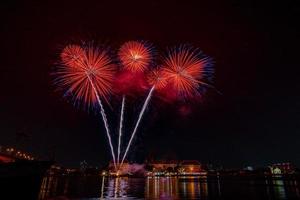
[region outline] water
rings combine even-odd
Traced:
[[[189,177],[185,178],[173,177],[134,178],[128,178],[124,177],[116,178],[110,178],[98,176],[62,176],[60,177],[48,177],[44,178],[39,197],[42,200],[89,200],[112,199],[122,199],[126,200],[131,199],[144,199],[153,200],[157,199],[170,200],[193,199],[199,199],[203,200],[210,199],[227,199],[256,200],[265,199],[269,200],[276,199],[300,199],[300,195],[299,180],[269,179],[241,180],[210,178]]]

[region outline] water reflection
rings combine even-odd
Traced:
[[[102,177],[101,190],[101,194],[100,199],[103,199],[104,197],[104,186],[105,176]]]
[[[175,199],[179,197],[178,181],[177,178],[165,177],[149,177],[146,179],[146,183],[145,190],[146,188],[145,197],[147,199]]]
[[[74,199],[78,200],[107,199],[154,199],[163,199],[167,200],[176,199],[240,199],[248,200],[267,199],[300,199],[299,184],[297,180],[286,180],[278,178],[274,179],[240,180],[224,179],[217,177],[212,178],[200,177],[159,177],[137,178],[129,178],[125,177],[113,178],[98,176],[79,176],[65,177],[45,177],[42,184],[39,199],[42,200],[56,200],[60,199],[69,200]]]
[[[276,196],[280,199],[286,199],[286,194],[283,180],[277,179],[279,180],[274,180],[272,181],[275,194],[275,196]]]
[[[105,179],[103,176],[102,181],[101,198],[104,199],[110,198],[117,199],[125,199],[129,196],[127,196],[128,188],[128,178],[121,177],[108,179],[107,177],[108,185],[108,186],[106,189],[106,193],[103,191],[105,183]]]

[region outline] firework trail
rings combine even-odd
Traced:
[[[120,153],[121,139],[122,134],[123,122],[124,109],[125,105],[125,95],[123,95],[122,100],[121,113],[120,117],[119,132],[118,147],[117,162],[119,166],[120,157]]]
[[[102,118],[105,126],[106,132],[108,138],[111,151],[111,152],[113,159],[115,169],[117,168],[116,165],[116,161],[115,157],[114,150],[111,139],[109,128],[108,124],[107,119],[104,108],[101,101],[96,89],[92,81],[89,76],[88,74],[87,76],[90,82],[92,87],[93,87],[97,100],[100,107],[101,111]]]
[[[64,89],[66,90],[66,94],[71,94],[76,101],[82,100],[87,106],[93,105],[96,101],[100,107],[100,111],[105,127],[106,133],[108,138],[112,156],[115,168],[116,168],[116,161],[113,146],[111,140],[107,119],[101,99],[102,98],[107,101],[107,95],[111,94],[115,70],[114,71],[115,66],[110,59],[106,51],[101,50],[90,46],[83,48],[78,45],[69,45],[64,48],[61,54],[62,65],[56,73],[57,77],[55,82]]]
[[[120,166],[122,166],[123,163],[125,159],[131,145],[133,139],[136,133],[138,127],[145,111],[145,110],[147,107],[149,103],[153,92],[155,88],[155,86],[152,86],[144,103],[141,111],[140,112],[138,119],[135,126],[130,139],[125,152],[122,159]]]
[[[144,103],[141,111],[140,112],[139,116],[133,131],[125,152],[120,165],[121,167],[127,155],[133,139],[135,135],[142,118],[147,107],[149,103],[153,93],[155,89],[161,89],[167,86],[167,81],[165,75],[165,74],[162,68],[158,68],[160,69],[155,69],[150,72],[148,76],[148,81],[151,86],[152,84],[152,86]]]

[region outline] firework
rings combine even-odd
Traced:
[[[166,87],[168,82],[167,79],[166,75],[163,69],[161,68],[157,68],[159,69],[155,69],[151,71],[150,71],[147,77],[147,78],[149,85],[154,86],[155,86],[155,88],[159,90],[160,89],[162,89]]]
[[[57,78],[56,80],[58,85],[65,90],[68,94],[72,94],[76,100],[82,100],[85,104],[89,105],[93,104],[97,102],[96,93],[97,92],[99,96],[107,101],[107,97],[112,91],[112,84],[114,80],[115,66],[108,55],[106,51],[102,51],[96,48],[90,47],[86,48],[84,52],[83,49],[77,46],[73,45],[68,45],[63,51],[61,55],[63,65],[59,67],[57,73],[56,71]],[[91,82],[94,82],[95,90],[93,88]]]
[[[182,47],[172,49],[166,57],[165,57],[163,65],[164,75],[168,82],[176,92],[178,94],[185,97],[190,97],[198,93],[200,85],[206,84],[203,79],[209,72],[209,59],[203,56],[198,50],[191,47],[181,46]]]
[[[84,50],[81,46],[77,45],[67,45],[63,50],[60,55],[62,62],[64,65],[73,66],[79,64],[84,60],[86,55]]]
[[[119,50],[118,54],[120,63],[123,68],[117,75],[115,72],[116,67],[106,51],[92,46],[69,45],[64,48],[60,56],[62,65],[58,68],[56,82],[59,86],[65,90],[67,95],[72,95],[75,100],[82,102],[88,106],[98,103],[100,107],[100,111],[108,139],[114,164],[116,170],[120,170],[132,144],[134,138],[153,95],[154,91],[164,92],[173,99],[183,97],[184,99],[191,98],[199,94],[204,85],[211,87],[207,82],[212,72],[210,65],[210,59],[206,57],[197,49],[184,45],[171,49],[163,59],[160,67],[150,70],[148,69],[152,61],[152,48],[146,42],[130,41],[123,44]],[[143,91],[149,90],[141,109],[123,156],[121,156],[121,143],[123,131],[123,125],[126,97],[129,94],[134,95]],[[118,140],[117,153],[117,157],[115,157],[114,147],[113,147],[108,124],[102,100],[108,101],[108,96],[114,91],[122,95],[122,100],[120,116]],[[182,113],[187,114],[189,111],[189,107],[181,107]]]
[[[85,48],[75,45],[69,45],[62,51],[61,56],[62,61],[63,65],[59,67],[59,68],[56,74],[57,76],[57,84],[61,87],[67,91],[67,93],[71,93],[76,100],[82,100],[85,104],[89,105],[94,104],[98,102],[109,142],[114,163],[116,168],[116,166],[114,151],[110,136],[109,129],[106,116],[103,105],[101,99],[102,98],[107,101],[107,96],[111,93],[112,89],[112,85],[114,77],[115,71],[115,66],[105,50],[100,50],[100,49],[89,46]]]
[[[151,47],[144,42],[134,41],[130,41],[125,43],[121,46],[121,47],[118,54],[120,61],[124,68],[132,72],[142,72],[146,70],[150,63],[152,59],[151,52]]]

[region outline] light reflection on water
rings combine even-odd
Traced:
[[[65,177],[48,177],[44,178],[39,197],[40,200],[83,200],[122,199],[126,200],[133,199],[145,199],[150,200],[161,199],[165,200],[194,199],[242,199],[246,200],[269,199],[300,199],[298,180],[269,179],[247,180],[235,180],[229,179],[221,180],[217,177],[213,178],[199,177],[166,177],[132,178],[123,177],[117,178],[110,178],[97,176]]]
[[[145,199],[196,199],[201,197],[201,199],[205,199],[208,197],[207,192],[208,191],[207,184],[207,180],[202,178],[198,178],[196,179],[192,177],[191,178],[187,178],[167,177],[162,178],[156,177],[152,178],[147,178],[146,183],[146,187]]]

